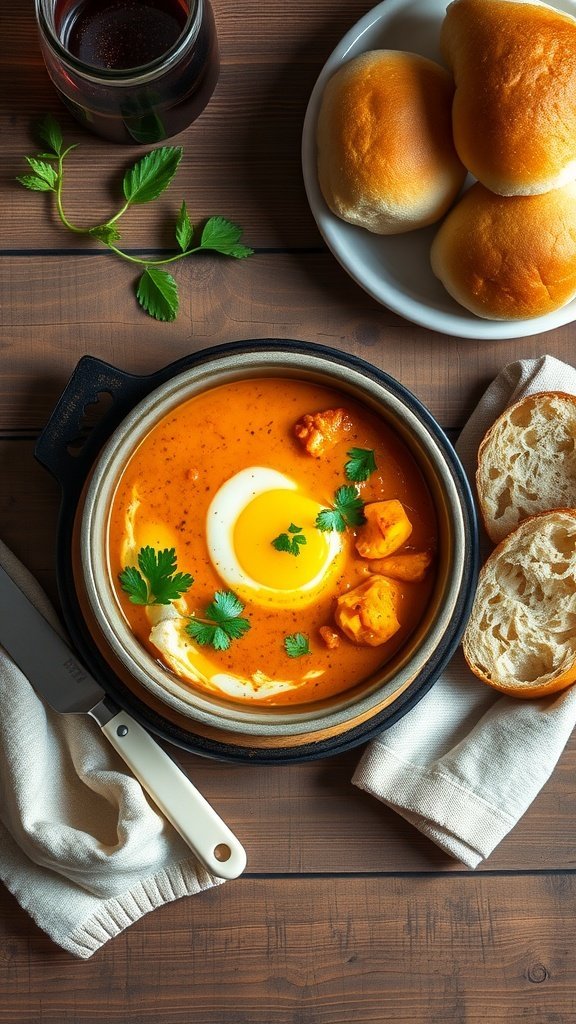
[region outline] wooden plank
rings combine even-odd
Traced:
[[[33,457],[34,441],[26,439],[21,441],[1,439],[0,447],[0,538],[27,566],[37,577],[48,593],[52,601],[56,601],[56,588],[55,584],[56,562],[55,542],[60,494],[58,485]]]
[[[576,1010],[576,972],[572,950],[576,939],[576,886],[573,874],[522,877],[451,877],[242,879],[211,892],[161,908],[120,935],[87,962],[75,962],[43,936],[5,891],[1,891],[0,1021],[11,1024],[42,1020],[43,1024],[118,1024],[160,1021],[165,1024],[329,1024],[378,1024],[391,1019],[406,1024],[519,1024],[526,1021],[572,1024]]]
[[[388,873],[443,871],[450,873],[465,870],[464,866],[447,855],[397,814],[351,784],[352,776],[363,748],[336,757],[300,765],[239,767],[207,761],[178,750],[175,755],[198,786],[239,834],[248,852],[248,872],[288,873],[327,872],[331,874]],[[576,767],[576,740],[572,737],[552,777],[525,815],[477,872],[517,871],[521,873],[544,868],[571,869],[574,861],[576,799],[573,784]]]
[[[303,255],[261,253],[241,263],[212,256],[193,258],[174,272],[180,284],[181,310],[174,324],[161,324],[142,313],[133,295],[135,271],[109,256],[0,258],[0,293],[2,297],[2,349],[5,371],[0,380],[0,431],[42,427],[80,356],[89,353],[132,373],[149,373],[189,353],[222,342],[273,337],[318,342],[360,356],[396,377],[420,398],[447,429],[459,431],[486,386],[506,363],[547,353],[572,361],[574,330],[572,325],[536,337],[481,343],[439,335],[408,323],[367,297],[328,253]]]

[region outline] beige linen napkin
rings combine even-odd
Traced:
[[[106,942],[148,912],[179,897],[195,894],[220,883],[197,862],[187,845],[147,799],[142,788],[101,733],[96,723],[86,716],[61,716],[54,713],[38,698],[26,678],[0,646],[0,878],[34,920],[58,944],[79,958],[88,958]],[[0,561],[45,616],[60,630],[57,618],[39,585],[0,541]]]
[[[439,680],[410,713],[369,744],[353,776],[353,782],[395,810],[451,855],[473,869],[490,854],[531,804],[550,775],[576,723],[576,686],[554,697],[526,701],[500,696],[471,675],[459,650]],[[535,391],[558,390],[576,394],[576,369],[549,356],[508,364],[489,387],[463,431],[456,447],[471,482],[474,478],[478,446],[486,430],[506,406]]]

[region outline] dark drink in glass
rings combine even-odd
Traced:
[[[112,141],[124,143],[154,143],[177,134],[195,120],[207,104],[216,85],[219,69],[219,53],[213,14],[208,0],[35,0],[44,57],[50,77],[64,102],[87,128]]]

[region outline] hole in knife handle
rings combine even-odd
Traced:
[[[213,852],[215,858],[218,862],[223,863],[229,860],[232,855],[232,851],[230,847],[225,843],[221,843],[215,847]]]
[[[108,412],[113,402],[113,396],[111,392],[104,390],[97,392],[95,400],[87,403],[82,410],[82,418],[77,433],[67,445],[67,452],[73,457],[78,457],[81,453],[86,441],[94,429],[105,416]]]

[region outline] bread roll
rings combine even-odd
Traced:
[[[564,689],[576,681],[576,509],[558,509],[526,520],[497,547],[482,568],[470,618],[463,637],[464,656],[473,673],[497,690],[522,698],[538,697]]]
[[[551,312],[565,305],[576,295],[576,182],[541,196],[500,197],[477,183],[469,189],[440,226],[431,248],[431,263],[433,271],[456,301],[480,317],[508,321],[534,318]]]
[[[340,68],[328,82],[323,94],[317,127],[318,173],[320,188],[329,208],[340,218],[377,234],[388,235],[407,231],[433,223],[446,212],[463,183],[465,172],[455,152],[451,129],[452,80],[447,71],[434,62],[413,53],[382,50],[363,53]]]
[[[453,126],[456,149],[463,163],[474,176],[492,191],[505,195],[532,195],[559,188],[576,177],[576,19],[542,3],[519,0],[456,0],[448,6],[441,33],[442,52],[454,75],[456,89],[453,111]]]
[[[487,532],[493,543],[498,543],[523,520],[533,515],[559,507],[576,507],[576,397],[558,392],[539,392],[521,400],[507,409],[495,422],[485,436],[479,448],[476,480],[479,505]]]

